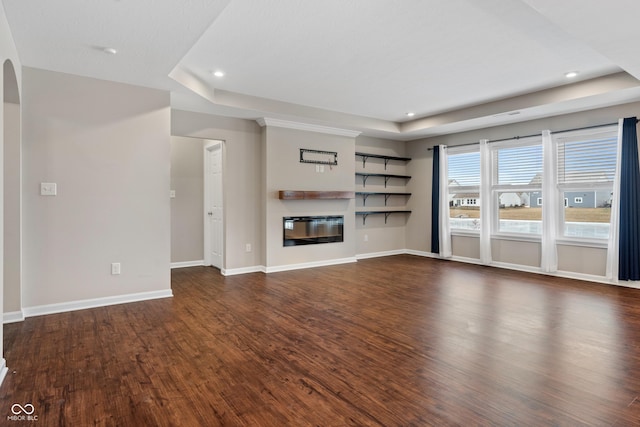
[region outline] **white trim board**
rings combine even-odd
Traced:
[[[544,273],[539,267],[499,262],[494,261],[486,266],[490,267],[499,268],[517,271],[578,280],[601,284],[618,286],[636,289],[640,289],[640,282],[636,281],[624,282],[614,281],[602,276],[560,270],[553,273]],[[455,256],[448,258],[443,258],[436,254],[428,252],[407,249],[399,251],[390,251],[394,254],[406,254],[432,258],[477,265],[482,265],[479,259]],[[372,258],[386,253],[380,252],[381,253],[361,254],[357,255],[358,259]]]
[[[3,358],[1,358],[0,361],[0,384],[2,384],[2,383],[5,378],[8,371],[8,367],[6,365],[6,360]]]
[[[9,312],[3,313],[3,324],[14,323],[24,321],[25,317],[23,312],[24,311],[20,310],[19,311]]]
[[[260,265],[258,266],[244,267],[240,268],[228,269],[221,269],[221,274],[224,276],[229,276],[245,274],[260,272],[265,273],[265,267]]]
[[[432,252],[421,251],[410,249],[405,249],[403,253],[405,254],[418,256],[432,258],[440,259],[444,259],[439,256],[439,254],[431,253]]]
[[[406,254],[406,250],[402,249],[397,250],[388,251],[376,252],[360,254],[357,254],[356,257],[358,260],[363,259],[375,258],[389,256],[399,255]]]
[[[347,257],[349,258],[334,259],[322,261],[318,261],[303,263],[283,265],[270,267],[266,267],[265,270],[266,273],[270,273],[286,271],[309,268],[342,264],[358,262],[356,257]]]
[[[163,298],[174,297],[171,289],[166,290],[145,292],[100,298],[52,304],[23,308],[24,317],[29,317],[52,314],[80,310],[120,304],[150,300]]]
[[[199,266],[203,266],[205,265],[204,260],[198,260],[196,261],[171,262],[170,266],[171,269],[180,268],[192,267]]]

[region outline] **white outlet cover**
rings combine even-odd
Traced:
[[[57,194],[57,184],[55,183],[41,183],[40,186],[40,195],[45,196],[56,196]]]
[[[121,274],[121,264],[119,263],[112,263],[111,266],[111,274],[113,275],[117,275]]]
[[[175,198],[176,196],[176,191],[174,190],[170,190],[170,198]]]

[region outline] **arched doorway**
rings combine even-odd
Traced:
[[[3,65],[3,174],[3,198],[4,202],[3,219],[3,321],[7,322],[23,320],[21,294],[21,156],[20,95],[14,66],[10,60],[6,60]]]

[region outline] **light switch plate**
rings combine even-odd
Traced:
[[[55,183],[41,183],[40,186],[40,195],[45,196],[56,196],[57,194],[57,184]]]

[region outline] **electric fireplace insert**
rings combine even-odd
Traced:
[[[316,244],[338,242],[343,242],[343,232],[344,216],[299,216],[297,217],[283,217],[283,246],[290,246]]]

